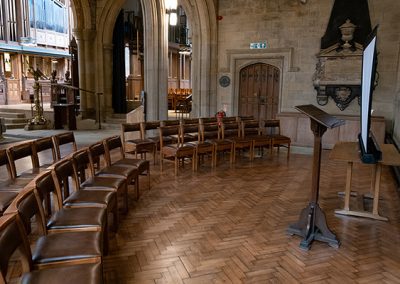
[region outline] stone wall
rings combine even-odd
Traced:
[[[225,108],[229,115],[237,113],[234,99],[238,92],[238,60],[232,59],[232,54],[242,54],[240,61],[243,66],[243,57],[250,63],[264,60],[259,56],[271,59],[280,58],[282,62],[276,66],[282,70],[282,83],[280,97],[280,112],[294,112],[293,106],[301,104],[317,104],[315,91],[312,84],[312,77],[314,73],[316,64],[316,55],[320,49],[320,39],[324,35],[329,19],[334,0],[309,1],[305,4],[295,0],[219,0],[219,12],[218,31],[218,79],[223,75],[229,76],[231,80],[230,87],[217,86],[218,108]],[[378,38],[378,60],[379,84],[374,93],[373,105],[374,115],[385,117],[387,130],[391,129],[394,116],[394,104],[398,91],[398,75],[400,32],[400,1],[394,0],[369,0],[369,5],[372,27],[379,23]],[[359,115],[359,106],[356,99],[342,112],[330,98],[329,103],[321,108],[331,114],[344,115]],[[252,42],[262,42],[267,41],[267,50],[251,50],[248,45]],[[290,50],[290,54],[282,57],[282,52]]]

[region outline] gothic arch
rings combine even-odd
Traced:
[[[217,32],[216,23],[216,13],[213,0],[203,0],[193,3],[188,0],[181,0],[180,3],[188,14],[193,27],[193,57],[194,65],[193,74],[194,105],[193,112],[194,116],[204,116],[214,112],[216,108],[216,36]],[[168,55],[167,28],[165,20],[164,1],[152,0],[141,0],[144,23],[144,42],[146,50],[144,60],[145,72],[144,76],[145,80],[144,88],[148,95],[148,119],[167,119],[167,89]],[[109,114],[113,111],[111,105],[112,88],[111,81],[112,75],[108,63],[112,61],[112,40],[113,28],[120,9],[124,4],[126,0],[106,0],[102,9],[97,9],[95,32],[87,26],[91,21],[85,20],[88,15],[90,20],[90,8],[87,0],[80,5],[80,1],[74,0],[79,6],[75,6],[75,14],[86,13],[83,21],[79,21],[76,25],[78,29],[82,27],[86,30],[86,40],[81,48],[86,51],[84,60],[93,56],[95,60],[90,60],[93,66],[87,63],[83,66],[87,82],[94,76],[93,81],[95,90],[104,94],[104,100],[101,107]],[[87,38],[91,32],[96,36],[91,40]],[[86,104],[93,106],[93,102]],[[87,51],[91,49],[91,55]]]

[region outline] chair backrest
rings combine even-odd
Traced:
[[[33,146],[33,142],[32,141],[28,141],[23,143],[16,145],[7,148],[7,154],[10,165],[11,170],[12,178],[17,178],[18,176],[17,166],[16,162],[21,159],[26,158],[30,158],[31,162],[31,168],[37,168],[39,167],[38,160],[36,153]],[[25,161],[24,160],[23,166],[26,167],[27,165]],[[29,166],[28,169],[30,169]]]
[[[17,249],[19,250],[20,254],[19,254],[22,265],[23,272],[27,272],[31,271],[33,267],[31,250],[30,249],[30,245],[23,225],[22,224],[18,213],[14,213],[1,216],[0,221],[0,283],[7,283],[6,278],[11,257],[13,256]]]
[[[260,126],[260,122],[256,120],[246,120],[241,122],[241,137],[252,136],[257,135],[261,135],[262,132]]]
[[[62,193],[62,201],[70,195],[70,180],[71,178],[73,189],[74,191],[79,190],[79,182],[76,169],[73,162],[72,158],[64,158],[52,166],[52,174],[56,188],[58,192]]]
[[[141,128],[142,136],[143,139],[152,137],[156,135],[158,136],[158,132],[157,134],[153,133],[161,126],[161,121],[151,121],[147,122],[141,122],[140,124]]]
[[[214,123],[218,122],[218,121],[217,117],[204,117],[199,119],[199,123],[202,124]]]
[[[225,123],[237,122],[238,121],[238,117],[234,116],[231,116],[227,117],[222,117],[222,122]]]
[[[218,123],[216,122],[212,123],[208,123],[200,124],[200,141],[204,142],[205,140],[210,139],[219,139],[220,134],[219,127]]]
[[[94,167],[94,164],[98,163],[100,165],[102,164],[102,160],[103,160],[103,164],[106,163],[107,165],[106,158],[106,150],[104,145],[102,141],[100,141],[93,144],[88,147],[89,155],[91,164],[91,168],[93,168],[93,170],[99,169],[102,167]],[[95,171],[91,174],[95,175]]]
[[[18,213],[26,231],[29,234],[32,230],[32,219],[34,216],[38,227],[43,236],[47,234],[44,221],[42,218],[37,200],[34,193],[34,187],[35,189],[34,181],[31,181],[23,190],[19,192],[17,196],[6,210],[3,215],[9,214],[13,214]]]
[[[250,115],[248,116],[239,116],[237,117],[238,121],[250,121],[255,120],[254,117],[255,116]]]
[[[142,135],[143,135],[142,131],[141,130],[141,123],[137,122],[139,123],[122,123],[121,126],[121,136],[123,141],[135,139],[143,139]]]
[[[95,176],[95,169],[94,165],[91,161],[90,159],[89,148],[85,147],[73,153],[71,158],[73,163],[73,167],[74,167],[79,184],[83,183],[86,179],[86,170],[89,169],[90,171],[91,176]]]
[[[160,127],[161,126],[169,126],[180,125],[180,120],[176,119],[177,120],[165,120],[161,121]]]
[[[159,127],[159,132],[160,146],[160,150],[164,145],[164,139],[165,137],[169,137],[172,135],[174,135],[178,137],[178,145],[180,142],[180,125],[175,125],[171,126],[167,126]]]
[[[279,120],[273,119],[275,120],[265,120],[264,126],[266,130],[266,134],[272,135],[276,134],[280,134],[280,120]]]
[[[59,160],[71,153],[76,151],[77,149],[77,145],[75,139],[74,133],[71,131],[63,133],[61,133],[53,136],[57,160]]]
[[[183,143],[193,141],[200,141],[200,126],[197,122],[197,124],[183,124],[181,125],[180,134],[180,142]],[[188,135],[185,134],[190,134]]]
[[[221,125],[221,135],[222,139],[237,137],[241,136],[240,135],[240,123],[238,122],[222,122]]]
[[[54,142],[52,137],[42,137],[44,138],[40,138],[33,141],[33,146],[35,151],[38,158],[38,162],[39,166],[41,166],[45,163],[41,163],[41,160],[47,159],[48,161],[48,156],[50,153],[51,157],[50,163],[52,164],[57,161],[57,159],[55,151]]]
[[[121,139],[121,137],[117,135],[115,136],[109,137],[103,140],[106,155],[105,156],[106,162],[108,166],[111,166],[112,162],[112,158],[114,151],[115,150],[119,151],[119,159],[124,159],[125,155]]]
[[[199,124],[199,118],[184,118],[182,119],[181,120],[181,124]]]
[[[5,167],[7,170],[8,178],[11,179],[12,179],[12,176],[11,169],[7,154],[6,149],[0,149],[0,167],[6,166]],[[5,172],[3,171],[2,171],[3,173]]]
[[[53,177],[50,170],[42,173],[38,175],[35,179],[34,184],[35,186],[34,191],[39,207],[39,212],[44,220],[46,220],[48,216],[45,212],[44,205],[46,200],[49,196],[53,196],[52,200],[55,201],[54,208],[57,211],[62,208],[62,197],[61,192],[58,191],[55,185]]]

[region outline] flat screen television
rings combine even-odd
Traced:
[[[368,37],[364,45],[362,63],[362,83],[361,100],[360,123],[360,130],[359,139],[361,159],[365,163],[377,163],[381,158],[381,152],[371,131],[370,132],[371,118],[372,96],[375,85],[375,77],[377,65],[377,53],[376,49],[377,37],[377,30],[378,26],[376,26]]]

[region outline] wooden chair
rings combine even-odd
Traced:
[[[10,166],[12,177],[14,179],[29,179],[29,180],[33,178],[43,170],[43,168],[40,168],[38,158],[34,149],[33,143],[32,141],[28,141],[23,143],[12,146],[7,149],[7,154]]]
[[[40,236],[35,243],[35,248],[32,254],[33,268],[40,269],[87,263],[101,263],[103,254],[102,243],[102,237],[101,232],[93,231],[71,232],[66,232],[54,234],[48,234],[44,222],[39,213],[39,206],[34,193],[34,183],[29,183],[23,191],[21,191],[6,211],[4,215],[9,214],[18,214],[26,231],[30,233],[33,228],[37,228]],[[32,226],[33,217],[35,217],[36,227]]]
[[[278,152],[279,154],[280,147],[286,147],[287,149],[287,160],[289,160],[290,154],[290,147],[291,141],[290,137],[285,136],[281,134],[280,124],[280,120],[266,120],[264,125],[266,130],[266,134],[271,140],[271,147],[270,151],[272,155],[272,151],[273,147],[277,147],[278,148]]]
[[[233,144],[233,155],[232,162],[234,163],[236,160],[236,152],[239,151],[249,150],[249,158],[251,162],[253,157],[252,151],[253,147],[253,140],[249,138],[241,136],[241,131],[240,122],[222,122],[221,127],[222,139],[225,140],[232,140]]]
[[[17,249],[19,253],[17,259],[22,265],[22,276],[21,283],[26,284],[55,283],[63,284],[76,283],[103,283],[102,270],[102,266],[101,262],[75,265],[39,270],[33,271],[34,265],[32,259],[32,254],[27,234],[20,216],[17,212],[0,217],[0,283],[6,284],[9,280],[13,281],[15,279],[7,279],[7,275],[10,259],[15,256]],[[58,247],[63,244],[57,244]]]
[[[98,158],[102,155],[104,155],[104,145],[100,142],[92,145],[88,148],[84,148],[74,153],[72,157],[76,171],[80,171],[85,168],[89,168],[90,175],[79,179],[79,187],[83,190],[93,190],[97,191],[102,190],[115,192],[117,195],[117,201],[121,200],[121,204],[120,208],[122,209],[123,213],[127,213],[128,209],[128,185],[135,184],[135,180],[137,179],[138,172],[136,168],[127,169],[129,168],[103,167],[99,170],[95,169],[93,160]]]
[[[51,165],[55,163],[58,160],[56,155],[56,151],[54,145],[53,138],[51,137],[42,137],[44,138],[40,138],[33,141],[33,147],[38,160],[38,164],[40,168],[46,168]],[[42,162],[43,160],[47,162]]]
[[[44,221],[42,225],[44,225],[43,231],[47,230],[48,233],[72,232],[85,231],[93,231],[102,233],[104,255],[107,255],[108,251],[108,238],[107,213],[105,208],[93,207],[86,207],[64,208],[62,200],[62,193],[57,190],[50,170],[39,175],[33,182],[35,196],[39,206],[39,213]],[[48,195],[52,196],[55,204],[51,205],[52,210],[49,215],[45,210],[43,204],[46,204]]]
[[[178,168],[181,160],[184,167],[184,158],[192,158],[192,170],[195,171],[196,167],[196,156],[195,147],[190,144],[184,144],[180,142],[178,137],[178,143],[174,144],[170,144],[164,145],[164,137],[170,137],[173,135],[179,137],[180,133],[180,125],[172,126],[165,126],[159,128],[160,142],[160,170],[163,171],[163,163],[164,159],[174,160],[175,170],[175,175],[179,174],[178,173]]]
[[[142,122],[140,123],[141,131],[141,136],[143,139],[147,139],[151,140],[156,143],[157,150],[158,149],[160,149],[160,145],[158,129],[161,125],[161,121],[151,121],[147,122]]]
[[[261,126],[259,121],[255,120],[244,120],[246,121],[242,121],[241,126],[242,130],[242,136],[247,138],[252,139],[253,143],[252,148],[252,152],[253,158],[254,160],[255,153],[255,149],[258,148],[260,156],[264,155],[263,154],[263,148],[267,148],[271,149],[271,138],[263,133],[263,130]]]
[[[7,171],[7,178],[0,181],[0,217],[6,209],[17,195],[19,191],[23,189],[26,184],[29,183],[29,179],[16,179],[12,178],[11,169],[5,149],[0,149],[0,168],[3,173]]]
[[[56,155],[57,161],[70,154],[76,151],[77,151],[77,145],[75,139],[74,133],[71,131],[69,132],[68,132],[57,134],[52,137],[55,148]]]
[[[152,153],[155,165],[156,161],[156,156],[157,146],[154,140],[144,138],[141,129],[141,123],[121,123],[121,136],[123,141],[123,145],[125,153],[135,155],[136,160],[139,153],[142,159],[146,159],[146,153]],[[135,135],[135,133],[139,137],[132,137],[128,138],[127,135]]]
[[[198,122],[193,124],[181,124],[181,136],[180,138],[183,143],[187,142],[200,141],[200,134],[199,136],[200,130]]]
[[[114,166],[119,167],[126,167],[130,168],[132,167],[136,168],[138,172],[137,179],[135,180],[136,190],[136,199],[140,198],[139,197],[139,175],[146,175],[148,178],[148,187],[150,190],[150,165],[149,161],[141,159],[134,159],[125,157],[125,153],[123,149],[121,138],[120,136],[114,136],[104,139],[103,141],[105,149],[105,159],[108,167]],[[119,157],[117,159],[113,159],[115,151]]]
[[[215,155],[216,157],[215,148],[215,144],[211,142],[204,139],[203,125],[199,124],[186,124],[188,125],[183,124],[181,127],[181,138],[183,143],[186,143],[188,141],[186,140],[189,136],[189,143],[194,145],[196,149],[196,170],[200,163],[204,161],[204,157],[207,155],[211,155],[211,167],[213,168],[215,164]],[[197,136],[191,136],[191,134],[197,132]],[[191,137],[198,138],[195,140]]]
[[[218,121],[213,123],[205,123],[201,124],[201,141],[203,141],[214,144],[215,157],[214,158],[214,166],[218,165],[217,164],[218,153],[222,153],[224,156],[225,152],[229,152],[229,160],[231,165],[233,161],[233,141],[229,139],[224,139],[221,134],[220,127]]]
[[[66,208],[85,207],[95,207],[106,208],[108,214],[112,214],[113,220],[112,229],[116,232],[118,228],[118,205],[116,192],[112,190],[104,190],[108,187],[107,181],[100,185],[98,190],[93,189],[91,190],[83,190],[80,185],[75,165],[72,158],[66,158],[56,163],[53,167],[52,174],[57,191],[62,195],[62,206]],[[72,184],[73,191],[68,195],[65,194],[70,191],[70,187]],[[75,156],[73,160],[77,160]]]

